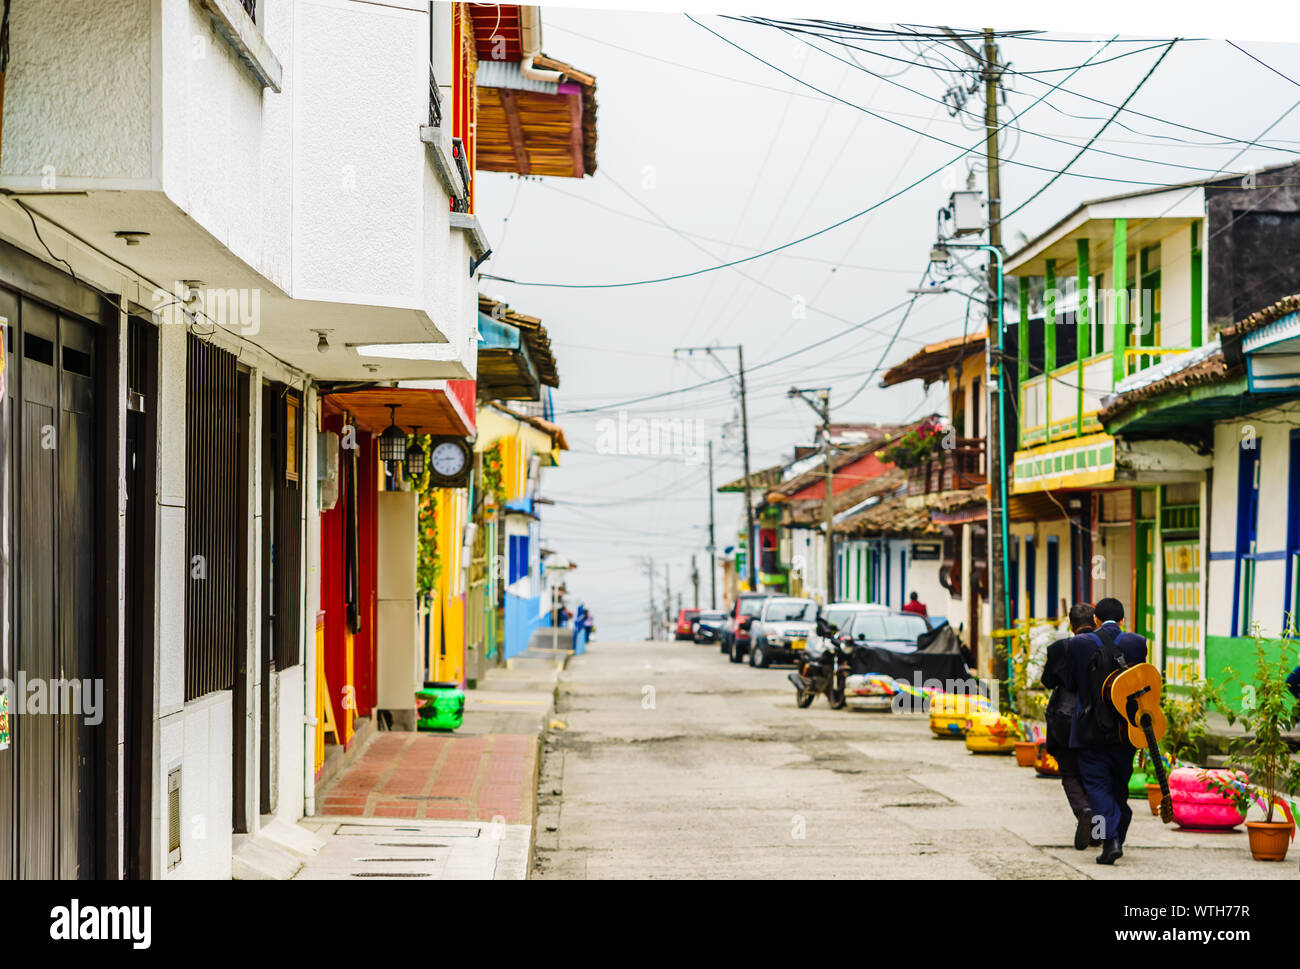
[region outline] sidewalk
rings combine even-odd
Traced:
[[[464,725],[454,733],[380,732],[369,742],[355,762],[318,794],[320,815],[299,822],[324,844],[297,872],[294,878],[526,878],[530,866],[535,818],[540,736],[549,723],[565,651],[531,650],[511,660],[508,668],[488,670],[477,689],[467,691]]]

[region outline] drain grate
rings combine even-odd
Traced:
[[[417,857],[397,856],[399,857],[366,857],[355,859],[359,863],[434,863],[442,860],[434,857],[421,858]]]
[[[409,847],[428,848],[432,847],[441,848],[446,848],[451,846],[442,843],[428,842],[377,842],[374,846],[381,847]]]
[[[431,873],[425,872],[352,872],[350,876],[360,878],[426,878],[431,877]]]

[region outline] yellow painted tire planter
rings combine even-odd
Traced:
[[[994,711],[975,711],[968,718],[965,743],[968,750],[975,753],[992,753],[1011,754],[1020,738],[1014,722]]]
[[[930,729],[937,738],[960,738],[966,735],[968,721],[974,713],[987,706],[989,701],[984,697],[959,694],[943,694],[937,693],[932,695],[930,702]]]

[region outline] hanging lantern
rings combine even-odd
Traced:
[[[411,442],[405,453],[406,470],[409,477],[417,478],[425,471],[425,453],[419,442],[419,425],[414,425],[412,432]]]
[[[378,441],[381,461],[397,463],[404,461],[406,454],[406,434],[395,424],[395,411],[399,405],[390,404],[388,406],[392,412],[390,428],[385,429]]]

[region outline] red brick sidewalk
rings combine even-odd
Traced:
[[[378,734],[358,759],[322,792],[320,806],[322,814],[390,818],[491,820],[499,816],[507,823],[533,823],[537,746],[536,736],[526,734],[493,734],[462,736],[409,732],[386,732]]]

